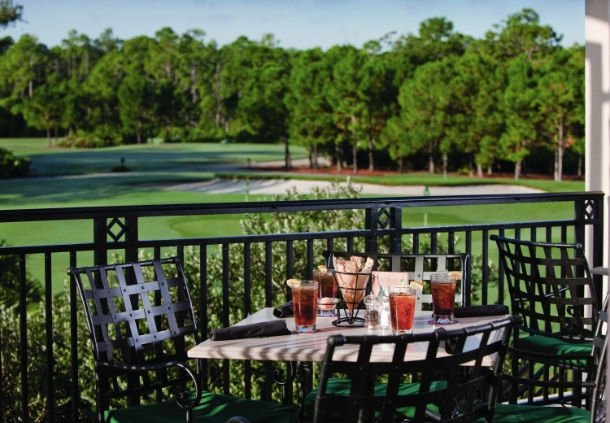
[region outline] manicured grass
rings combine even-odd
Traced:
[[[69,175],[108,172],[121,164],[123,158],[125,166],[132,171],[153,171],[176,170],[183,172],[198,171],[203,165],[219,164],[239,166],[246,166],[249,161],[271,161],[283,159],[283,146],[276,144],[190,143],[170,144],[131,145],[97,149],[68,149],[56,147],[49,148],[46,139],[0,139],[0,147],[7,148],[18,155],[31,157],[32,163],[32,174],[36,176]],[[306,157],[305,149],[296,146],[291,148],[292,158]]]
[[[0,209],[15,209],[94,206],[109,206],[246,201],[245,194],[209,194],[196,192],[170,191],[163,188],[172,184],[208,180],[215,177],[283,178],[329,180],[344,179],[335,175],[316,176],[287,173],[269,175],[259,172],[248,173],[237,168],[246,164],[247,158],[258,161],[279,160],[283,158],[282,146],[258,144],[184,144],[128,146],[97,150],[79,150],[48,148],[45,139],[0,140],[0,147],[6,147],[20,155],[28,155],[32,158],[34,171],[41,176],[15,180],[0,180]],[[572,213],[572,205],[563,203],[548,207],[532,204],[421,208],[410,208],[403,211],[403,225],[408,226],[439,226],[506,221],[541,220],[568,218]],[[143,239],[159,239],[193,237],[241,235],[242,231],[239,223],[241,215],[141,218],[139,235]],[[0,239],[5,239],[9,245],[37,245],[91,241],[93,231],[90,222],[82,221],[58,222],[0,223]],[[354,181],[392,185],[410,184],[425,185],[468,185],[486,183],[518,183],[550,191],[583,191],[582,182],[569,182],[555,183],[551,181],[527,180],[517,182],[510,179],[479,179],[457,176],[445,180],[441,175],[405,174],[384,176],[352,177]],[[62,291],[68,257],[64,255],[53,256],[53,290]],[[119,164],[121,158],[126,158],[125,164],[132,172],[118,174],[108,173],[111,168]],[[43,269],[43,255],[28,257],[30,269]],[[478,253],[481,249],[481,237],[476,233],[473,237],[473,252]],[[457,233],[459,242],[456,249],[464,251],[464,237]],[[248,201],[258,201],[272,197],[249,195]],[[292,147],[293,157],[303,157],[305,152]],[[35,277],[41,280],[42,272],[36,272]],[[209,167],[223,163],[226,167]],[[59,177],[47,176],[70,175]]]

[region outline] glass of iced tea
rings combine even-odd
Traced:
[[[336,314],[336,306],[338,302],[337,293],[337,286],[335,282],[335,278],[333,273],[326,269],[315,269],[313,273],[313,279],[318,282],[319,287],[318,302],[318,315],[322,317],[334,317]]]
[[[304,333],[315,332],[316,328],[317,305],[318,293],[318,281],[303,280],[298,284],[291,286],[293,304],[295,327],[297,332]]]
[[[430,281],[433,307],[433,318],[430,322],[434,324],[442,324],[440,325],[458,323],[453,319],[456,285],[456,281],[454,277],[448,273],[444,272],[442,273],[432,273]]]
[[[402,333],[409,333],[413,330],[416,300],[416,290],[406,285],[389,285],[389,292],[390,318],[392,333],[395,335]]]

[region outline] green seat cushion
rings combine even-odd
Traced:
[[[194,422],[211,423],[224,423],[230,418],[236,416],[246,417],[251,423],[291,423],[296,421],[297,412],[296,408],[272,402],[265,401],[249,400],[230,396],[220,395],[204,392],[199,403],[193,410]],[[185,411],[178,406],[175,400],[170,400],[163,402],[149,405],[105,411],[105,423],[126,423],[130,422],[139,423],[152,423],[185,422]]]
[[[350,396],[351,384],[349,379],[339,378],[330,378],[328,381],[326,391],[328,395],[344,396],[346,397]],[[306,397],[304,403],[304,415],[305,420],[312,420],[313,418],[317,390],[313,389]],[[419,391],[419,383],[413,383],[409,384],[401,384],[399,387],[399,395],[404,396],[417,394]],[[412,418],[414,410],[412,407],[405,407],[396,409],[397,415],[406,418]],[[384,397],[386,393],[387,385],[382,383],[375,384],[374,392],[376,397]],[[346,417],[341,410],[337,410],[326,417],[331,421],[334,420],[342,421]],[[431,391],[443,389],[446,387],[446,382],[438,381],[431,384]]]
[[[572,365],[586,367],[588,360],[585,358],[590,354],[592,347],[592,343],[587,341],[579,342],[568,342],[554,337],[539,335],[532,335],[520,338],[516,344],[516,348],[533,352],[564,357]],[[577,359],[570,360],[570,356],[581,356]]]
[[[493,421],[495,423],[541,422],[548,423],[588,423],[590,419],[590,412],[580,408],[556,406],[537,406],[510,404],[496,404]]]

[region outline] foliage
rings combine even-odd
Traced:
[[[71,367],[71,338],[70,317],[69,290],[65,288],[65,292],[52,298],[53,356],[53,394],[56,402],[54,410],[55,421],[71,421],[71,399],[72,390]],[[0,304],[0,331],[2,368],[0,386],[0,394],[3,400],[3,422],[21,422],[21,375],[20,318],[14,307]],[[28,405],[31,421],[38,422],[45,421],[49,413],[46,402],[47,394],[47,354],[45,312],[44,302],[40,302],[40,307],[33,307],[27,314],[27,368],[29,392],[29,401]],[[91,356],[89,340],[87,336],[77,336],[77,353],[81,360],[78,371],[79,379],[79,421],[93,421],[95,406],[95,387],[92,361],[85,358]],[[87,334],[84,315],[79,314],[77,320],[77,334]],[[27,298],[34,303],[36,296]]]
[[[23,6],[18,4],[14,4],[12,0],[0,0],[0,28],[4,28],[13,23],[22,19],[23,10]]]
[[[473,39],[455,31],[452,22],[440,17],[422,21],[417,34],[391,35],[368,41],[361,47],[345,46],[300,51],[281,48],[273,35],[267,34],[257,41],[242,37],[220,48],[199,29],[178,35],[170,28],[162,28],[153,36],[140,36],[120,41],[108,29],[96,39],[71,31],[59,46],[47,47],[30,34],[0,46],[0,120],[7,126],[15,117],[25,122],[30,130],[44,131],[49,139],[75,134],[108,145],[143,142],[157,137],[167,142],[214,140],[281,142],[284,146],[287,167],[291,143],[308,148],[312,167],[317,165],[318,155],[325,155],[339,168],[350,165],[355,172],[368,165],[368,169],[406,167],[436,171],[441,157],[443,172],[467,168],[478,176],[514,166],[517,178],[530,166],[538,166],[537,172],[549,172],[544,163],[554,157],[555,180],[562,180],[564,156],[579,159],[582,167],[584,129],[583,46],[563,48],[551,26],[541,24],[538,14],[527,7],[494,27],[481,39]],[[544,160],[532,158],[533,152],[543,152]]]
[[[0,285],[0,306],[8,308],[15,308],[20,302],[20,285],[19,283],[21,271],[21,266],[17,256],[6,256],[0,256],[0,274],[2,282]],[[35,303],[39,302],[42,297],[42,290],[40,282],[32,278],[31,275],[26,275],[26,280],[24,290],[26,298]],[[0,247],[6,246],[6,242],[0,239]]]
[[[28,176],[29,168],[31,163],[30,159],[23,157],[17,157],[9,151],[0,147],[0,178],[4,178],[23,177]]]
[[[92,136],[84,134],[83,135],[73,134],[74,135],[69,135],[61,139],[55,144],[57,147],[68,148],[100,148],[108,146],[103,140],[97,139]]]

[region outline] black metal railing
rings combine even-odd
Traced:
[[[310,278],[313,267],[321,262],[323,250],[341,249],[346,251],[362,249],[368,252],[467,252],[478,259],[471,270],[480,282],[473,287],[472,297],[482,304],[505,302],[504,279],[500,268],[488,266],[491,259],[497,264],[497,251],[488,238],[493,234],[528,239],[582,243],[589,246],[591,266],[600,266],[603,260],[603,192],[578,193],[482,195],[297,201],[116,207],[74,208],[0,211],[0,225],[11,222],[33,222],[86,221],[91,223],[91,234],[82,234],[86,241],[64,244],[60,238],[51,244],[13,245],[0,247],[0,257],[13,256],[19,265],[18,303],[12,311],[19,327],[11,331],[6,321],[0,322],[0,381],[18,372],[15,391],[4,392],[0,400],[0,421],[31,421],[34,413],[33,403],[38,401],[45,421],[54,421],[67,414],[72,421],[82,420],[83,386],[94,386],[94,382],[78,375],[86,374],[89,355],[83,356],[79,346],[86,335],[78,330],[81,317],[73,282],[57,296],[52,288],[68,266],[83,266],[117,260],[133,261],[145,254],[156,257],[176,254],[193,265],[191,289],[195,295],[201,337],[206,338],[211,324],[229,325],[253,312],[259,305],[272,306],[286,298],[278,283],[300,271],[303,277]],[[323,213],[338,210],[355,210],[362,213],[362,227],[325,231],[163,239],[142,239],[139,235],[152,217],[221,215],[228,214],[269,214],[319,211]],[[547,208],[560,207],[569,209],[566,219],[513,221],[511,212],[495,216],[492,223],[439,226],[414,226],[409,220],[409,211],[418,208],[506,205],[507,212],[512,205],[534,203]],[[206,388],[245,396],[276,397],[279,390],[272,382],[278,371],[268,363],[259,368],[253,363],[224,361],[202,365],[202,380]],[[32,356],[32,337],[33,313],[44,314],[42,356]],[[26,284],[31,275],[38,275],[43,287],[42,305],[32,304]],[[231,368],[243,371],[245,383],[236,392],[231,377]],[[54,315],[53,302],[63,300],[69,304],[69,314],[62,316]],[[55,360],[59,349],[69,351],[67,362]],[[284,385],[285,401],[292,401],[292,385]],[[32,373],[31,363],[37,361],[44,370],[43,374]],[[67,327],[67,339],[58,336],[58,323]],[[59,386],[58,373],[63,373],[70,386]],[[37,391],[43,394],[32,395],[32,383],[41,383]],[[20,416],[7,416],[14,409],[19,409]],[[18,369],[6,367],[17,361]],[[10,345],[16,345],[16,350],[8,351]]]

